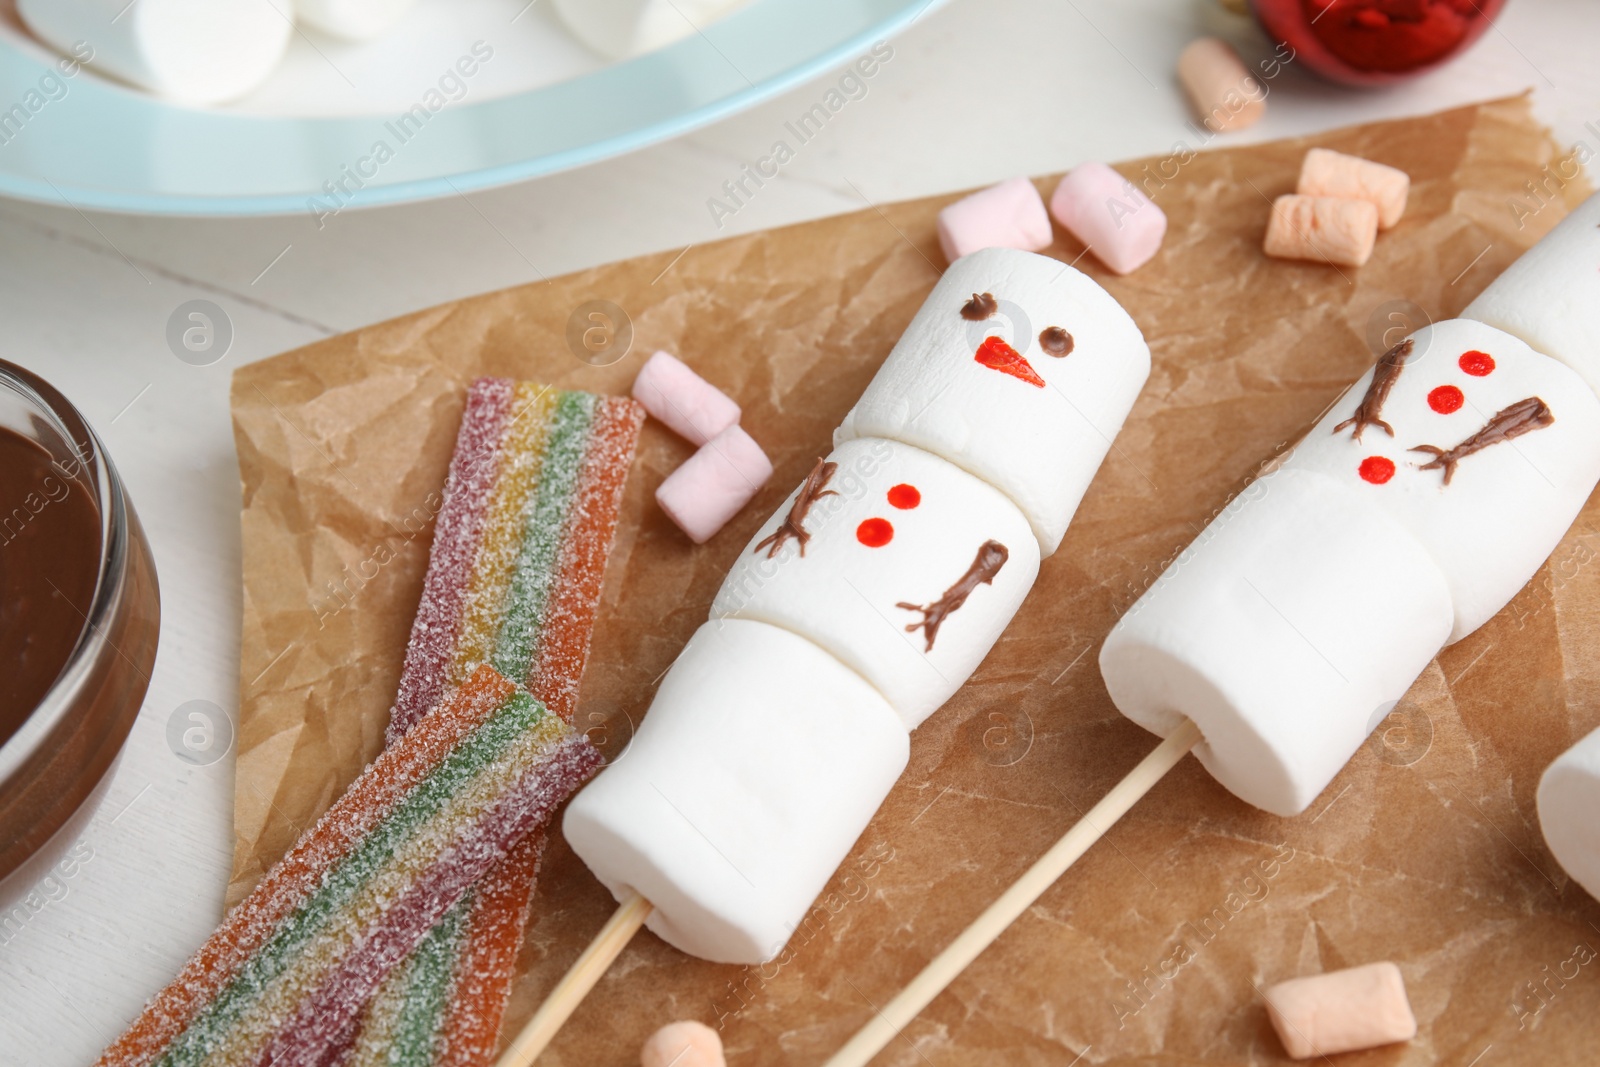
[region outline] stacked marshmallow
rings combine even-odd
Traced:
[[[1466,314],[1524,338],[1529,344],[1572,367],[1593,388],[1600,391],[1600,197],[1592,195],[1465,309]],[[1590,894],[1600,899],[1600,825],[1594,814],[1600,807],[1600,733],[1599,729],[1581,740],[1553,763],[1542,778],[1537,797],[1539,818],[1546,843],[1563,868]]]
[[[635,379],[632,394],[648,412],[697,448],[696,453],[671,473],[658,488],[655,497],[665,513],[697,544],[706,542],[751,499],[772,474],[771,462],[757,443],[739,425],[741,411],[738,404],[669,353],[659,350],[648,360]]]
[[[776,956],[896,781],[908,758],[908,734],[960,686],[986,655],[1031,587],[1041,558],[1052,553],[1150,370],[1148,348],[1128,315],[1088,278],[1052,259],[993,248],[953,264],[804,481],[744,548],[714,602],[711,614],[667,674],[628,752],[571,804],[563,828],[574,850],[619,899],[634,890],[656,905],[648,924],[664,939],[691,954],[718,961],[754,963]]]
[[[1600,245],[1593,235],[1600,202],[1593,199],[1467,308],[1468,318],[1437,323],[1404,339],[1342,397],[1281,464],[1239,496],[1162,575],[1109,634],[1099,660],[1111,696],[1123,714],[1162,735],[1191,718],[1204,734],[1196,755],[1221,783],[1248,802],[1282,816],[1304,811],[1442,647],[1469,634],[1508,602],[1551,553],[1600,479],[1600,402],[1591,386],[1599,369],[1600,286],[1593,282]]]

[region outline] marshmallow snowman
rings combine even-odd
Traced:
[[[1149,353],[1136,327],[1102,289],[1058,260],[996,248],[959,259],[935,288],[822,459],[740,552],[704,624],[668,672],[628,751],[572,800],[562,826],[573,849],[619,899],[635,889],[653,904],[650,928],[686,953],[718,961],[756,964],[777,955],[888,793],[908,760],[908,734],[963,684],[997,640],[1035,580],[1041,555],[1053,550],[1149,370]]]
[[[1320,471],[1349,484],[1397,518],[1429,552],[1446,577],[1454,607],[1453,643],[1478,628],[1513,598],[1555,548],[1600,479],[1600,400],[1577,373],[1511,336],[1479,322],[1461,319],[1434,323],[1402,341],[1341,397],[1281,464],[1286,468]]]
[[[1011,619],[1038,574],[1039,549],[1025,518],[1004,495],[953,465],[922,450],[881,438],[849,440],[816,465],[807,480],[752,538],[729,573],[711,608],[712,619],[747,618],[782,626],[813,641],[873,684],[912,730],[944,703],[977,667]]]
[[[1596,284],[1600,199],[1592,198],[1467,308],[1467,318],[1436,323],[1404,339],[1345,393],[1281,463],[1225,510],[1119,621],[1101,649],[1101,671],[1118,710],[1155,732],[1168,735],[1186,717],[1203,733],[1196,754],[1221,783],[1248,802],[1282,816],[1302,812],[1325,787],[1440,648],[1473,632],[1509,602],[1555,549],[1600,478],[1600,282]]]
[[[957,260],[944,274],[925,305],[835,434],[835,444],[866,437],[891,439],[929,451],[999,489],[1024,513],[1036,535],[1043,558],[1055,551],[1077,507],[1148,376],[1151,356],[1140,331],[1114,298],[1084,274],[1060,262],[1007,249],[986,249]]]

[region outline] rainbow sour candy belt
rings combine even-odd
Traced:
[[[389,727],[391,743],[476,666],[485,662],[525,685],[547,708],[571,721],[629,467],[645,413],[635,401],[483,377],[469,391],[431,550],[429,566]],[[543,838],[534,834],[469,894],[449,928],[390,978],[371,1005],[347,1067],[479,1067],[493,1058],[536,878]]]
[[[626,477],[645,413],[635,401],[484,377],[471,386],[438,519],[425,582],[390,723],[390,739],[401,734],[479,664],[488,662],[504,675],[526,685],[549,709],[571,719]]]
[[[172,982],[97,1062],[104,1067],[325,1067],[332,1053],[349,1044],[359,1016],[399,963],[414,968],[433,962],[461,913],[458,907],[472,886],[546,822],[557,806],[599,769],[601,758],[589,741],[527,692],[484,666],[380,756],[231,913]]]

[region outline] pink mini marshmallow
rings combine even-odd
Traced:
[[[1050,245],[1053,239],[1049,217],[1038,191],[1029,179],[1018,177],[982,190],[946,206],[938,215],[937,227],[942,250],[948,261],[953,262],[960,257],[985,248],[1000,247],[1037,251]]]
[[[1418,1028],[1407,998],[1403,976],[1394,962],[1382,962],[1280,982],[1263,992],[1271,1021],[1291,1058],[1305,1059],[1376,1047],[1413,1038]]]
[[[741,410],[737,403],[668,352],[658,350],[646,362],[634,380],[631,394],[650,414],[696,446],[700,446],[739,421]]]
[[[1117,274],[1128,274],[1150,260],[1160,248],[1167,228],[1166,216],[1143,192],[1109,166],[1098,162],[1088,162],[1079,165],[1064,176],[1051,197],[1050,212],[1059,223],[1081,241],[1104,265]]]
[[[670,474],[657,489],[656,500],[666,514],[697,544],[707,541],[752,498],[772,474],[772,465],[758,444],[737,424],[725,429],[699,448],[696,453]]]

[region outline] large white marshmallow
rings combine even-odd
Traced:
[[[694,34],[748,0],[555,0],[555,11],[576,37],[597,52],[611,59],[623,59],[649,52]]]
[[[1122,714],[1164,736],[1186,718],[1196,723],[1204,738],[1195,751],[1202,764],[1228,789],[1254,806],[1287,816],[1307,808],[1400,698],[1445,642],[1453,618],[1445,579],[1427,552],[1398,520],[1349,481],[1308,470],[1279,470],[1253,483],[1210,524],[1113,628],[1098,658],[1109,693]]]
[[[1399,519],[1430,552],[1447,579],[1454,606],[1453,643],[1491,619],[1531,579],[1563,537],[1600,478],[1600,400],[1572,369],[1537,353],[1516,338],[1479,322],[1458,319],[1436,323],[1410,336],[1411,352],[1394,363],[1400,367],[1376,415],[1394,431],[1367,422],[1358,441],[1351,421],[1383,363],[1352,385],[1284,461],[1285,468],[1317,470],[1336,478]],[[1505,408],[1533,396],[1545,402],[1554,422],[1462,457],[1447,485],[1442,468],[1420,470],[1434,457],[1410,449],[1423,444],[1449,449],[1468,439]],[[1373,482],[1390,470],[1387,481]]]
[[[1039,548],[1025,518],[1008,499],[987,484],[929,452],[878,437],[845,441],[826,458],[836,467],[824,483],[818,476],[815,488],[835,495],[815,497],[798,523],[788,524],[790,513],[807,484],[797,489],[744,547],[712,605],[711,617],[756,619],[791,630],[817,644],[875,685],[911,730],[951,697],[974,671],[1010,621],[1037,576]],[[972,584],[965,601],[941,617],[930,649],[923,629],[924,611],[900,605],[932,606],[974,569],[982,552],[991,580]],[[798,537],[778,532],[798,528],[808,535],[803,549]]]
[[[380,37],[398,24],[415,5],[416,0],[294,0],[296,18],[331,36],[353,42],[363,42]]]
[[[770,959],[781,949],[891,789],[908,760],[909,739],[900,719],[871,685],[814,644],[784,629],[748,620],[723,620],[703,624],[667,673],[629,748],[573,800],[564,816],[563,832],[576,853],[618,898],[635,889],[656,906],[647,925],[667,942],[693,955],[713,961],[752,964]]]
[[[1600,391],[1600,193],[1590,197],[1514,263],[1461,312],[1462,317],[1479,320],[1517,336],[1538,351],[1574,368],[1594,390]]]
[[[1541,829],[1547,845],[1564,870],[1592,896],[1600,900],[1600,800],[1600,729],[1585,737],[1555,760],[1542,776],[1537,793],[1537,807]]]
[[[1056,260],[1017,250],[994,248],[972,253],[951,265],[835,435],[835,444],[862,437],[882,437],[920,447],[954,463],[999,489],[1027,516],[1045,557],[1054,551],[1148,375],[1151,356],[1138,327],[1110,295],[1087,276]],[[985,364],[976,357],[991,337],[1005,343],[1026,363],[1010,365],[1015,374]],[[992,295],[996,308],[990,317],[972,322],[962,312],[975,293]],[[1048,353],[1040,335],[1054,328],[1071,336],[1070,354]]]
[[[87,65],[158,94],[189,103],[216,103],[239,97],[265,80],[281,60],[291,36],[293,7],[285,0],[233,0],[83,0],[18,0],[17,11],[35,35],[66,54],[82,56],[85,44],[93,53]]]

